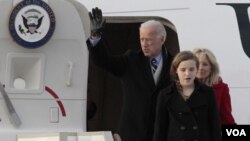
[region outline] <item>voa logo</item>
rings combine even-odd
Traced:
[[[232,136],[230,135],[235,136],[246,136],[246,133],[244,129],[226,129],[227,136]]]

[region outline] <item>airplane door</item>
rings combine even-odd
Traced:
[[[85,41],[89,33],[89,24],[88,11],[83,5],[72,0],[0,0],[0,8],[2,11],[0,14],[0,70],[0,81],[5,86],[5,90],[13,106],[21,121],[21,125],[17,127],[12,124],[3,96],[0,94],[0,136],[1,140],[5,140],[12,141],[16,140],[16,134],[26,132],[55,132],[86,131],[86,115],[88,68],[88,52]]]
[[[112,132],[116,132],[119,121],[122,104],[122,93],[120,81],[116,78],[110,74],[94,65],[90,58],[89,68],[88,87],[88,100],[90,104],[91,108],[89,110],[90,117],[87,123],[88,131],[105,130],[111,130]],[[165,44],[171,54],[174,55],[179,51],[179,46],[177,34],[175,29],[173,25],[168,20],[157,17],[105,17],[107,22],[104,29],[104,34],[105,41],[108,46],[108,50],[113,54],[120,54],[124,53],[128,49],[140,49],[139,34],[139,27],[141,23],[147,20],[154,19],[161,21],[165,25],[167,32],[167,39]]]

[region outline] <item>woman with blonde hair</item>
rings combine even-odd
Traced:
[[[198,70],[197,77],[200,81],[207,85],[212,87],[215,90],[218,107],[219,111],[221,124],[224,125],[236,124],[236,123],[232,114],[231,99],[230,100],[229,88],[227,84],[223,82],[222,78],[220,76],[220,71],[218,63],[215,56],[209,49],[203,48],[195,48],[193,51],[196,56],[198,57],[200,65]]]

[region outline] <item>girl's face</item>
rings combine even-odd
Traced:
[[[197,78],[201,80],[204,80],[210,75],[211,71],[211,65],[205,54],[199,54],[201,55],[197,56],[199,60],[199,64],[200,63],[197,75]]]
[[[197,69],[198,69],[196,65],[197,65],[195,61],[193,60],[184,60],[186,61],[182,61],[179,65],[177,69],[177,72],[176,72],[178,76],[180,83],[180,84],[182,87],[186,87],[193,86],[195,77],[196,77],[197,73]]]

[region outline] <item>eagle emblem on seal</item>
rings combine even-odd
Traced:
[[[52,36],[55,30],[56,20],[54,12],[48,4],[42,0],[23,0],[16,4],[11,13],[9,20],[9,30],[10,34],[16,43],[17,43],[23,47],[28,48],[36,48],[40,47],[49,41],[49,40]]]
[[[21,25],[19,25],[19,30],[21,34],[25,34],[26,36],[26,33],[34,34],[36,33],[40,33],[36,30],[40,27],[44,16],[39,11],[35,9],[31,9],[27,11],[22,15],[23,24],[27,30],[25,31]]]

